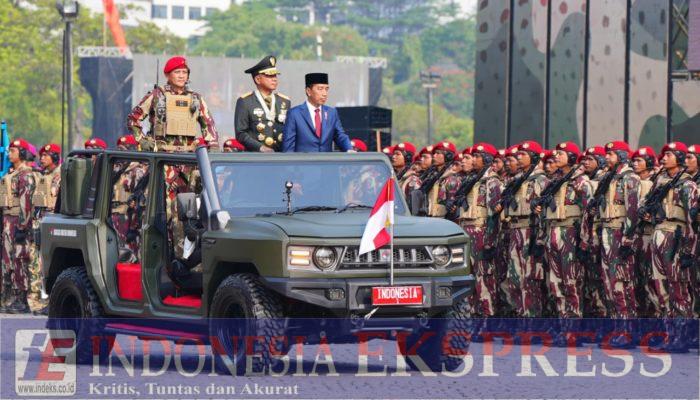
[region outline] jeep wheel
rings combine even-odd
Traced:
[[[66,330],[73,331],[75,335],[75,347],[64,353],[59,354],[72,358],[71,352],[75,355],[75,362],[79,364],[87,364],[93,362],[93,341],[100,347],[94,350],[98,353],[99,361],[103,362],[108,358],[114,343],[115,336],[104,334],[102,330],[104,324],[102,308],[98,298],[87,276],[85,269],[81,267],[73,267],[65,270],[58,276],[50,295],[48,307],[48,327],[52,330]],[[60,349],[55,349],[58,355]]]
[[[210,308],[210,339],[218,343],[211,343],[217,371],[224,374],[234,373],[238,375],[251,374],[263,374],[269,371],[274,361],[270,343],[282,354],[287,351],[281,340],[272,339],[285,335],[285,323],[283,310],[279,296],[265,288],[258,277],[252,274],[245,273],[229,276],[220,284],[215,293]],[[246,338],[254,339],[261,338],[247,344]],[[246,360],[246,347],[250,355],[250,360]]]
[[[447,311],[430,320],[431,326],[427,328],[417,330],[406,339],[406,350],[416,345],[425,332],[435,332],[416,348],[416,354],[424,362],[426,366],[417,365],[410,356],[406,355],[406,362],[413,369],[419,371],[427,366],[429,370],[434,372],[449,371],[455,371],[464,363],[460,356],[467,353],[470,343],[471,309],[467,297],[453,306]],[[449,334],[449,340],[444,343],[444,338]]]

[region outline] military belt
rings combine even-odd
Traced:
[[[679,227],[683,229],[687,226],[686,225],[685,221],[673,220],[666,220],[656,225],[655,226],[655,230],[660,230],[666,232],[671,232],[671,233],[675,232],[678,227]]]
[[[458,221],[463,225],[469,226],[482,227],[486,225],[486,218],[466,219],[463,218]]]
[[[14,207],[4,208],[3,211],[3,215],[10,216],[19,216],[20,214],[20,207],[18,206],[12,206]]]
[[[546,222],[552,227],[573,227],[578,218],[574,217],[564,218],[566,219],[556,220],[547,220]]]
[[[511,217],[510,224],[509,228],[514,229],[525,228],[530,226],[530,220],[529,216],[524,216],[522,217]]]
[[[170,152],[193,152],[197,146],[193,145],[178,145],[162,144],[158,146],[161,151]]]
[[[617,218],[605,219],[601,219],[600,222],[601,226],[607,228],[611,228],[618,229],[623,227],[625,217],[615,217]]]

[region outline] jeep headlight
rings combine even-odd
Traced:
[[[317,247],[313,253],[313,261],[316,266],[320,269],[325,271],[330,269],[335,266],[338,257],[335,249],[328,247]]]
[[[441,246],[436,246],[432,248],[431,253],[434,262],[436,266],[441,268],[446,266],[450,263],[451,257],[450,249],[445,246],[439,245]]]
[[[313,248],[304,246],[289,246],[288,248],[287,259],[288,269],[305,270],[314,270],[315,268],[312,262],[312,254]]]

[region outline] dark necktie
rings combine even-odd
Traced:
[[[315,109],[315,131],[316,135],[320,138],[321,137],[322,129],[321,118],[319,109]]]
[[[263,98],[269,110],[271,107],[271,103],[272,99],[271,96],[267,96]]]

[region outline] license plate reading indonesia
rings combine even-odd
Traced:
[[[423,295],[422,290],[422,286],[396,286],[392,287],[372,287],[372,305],[421,305]]]

